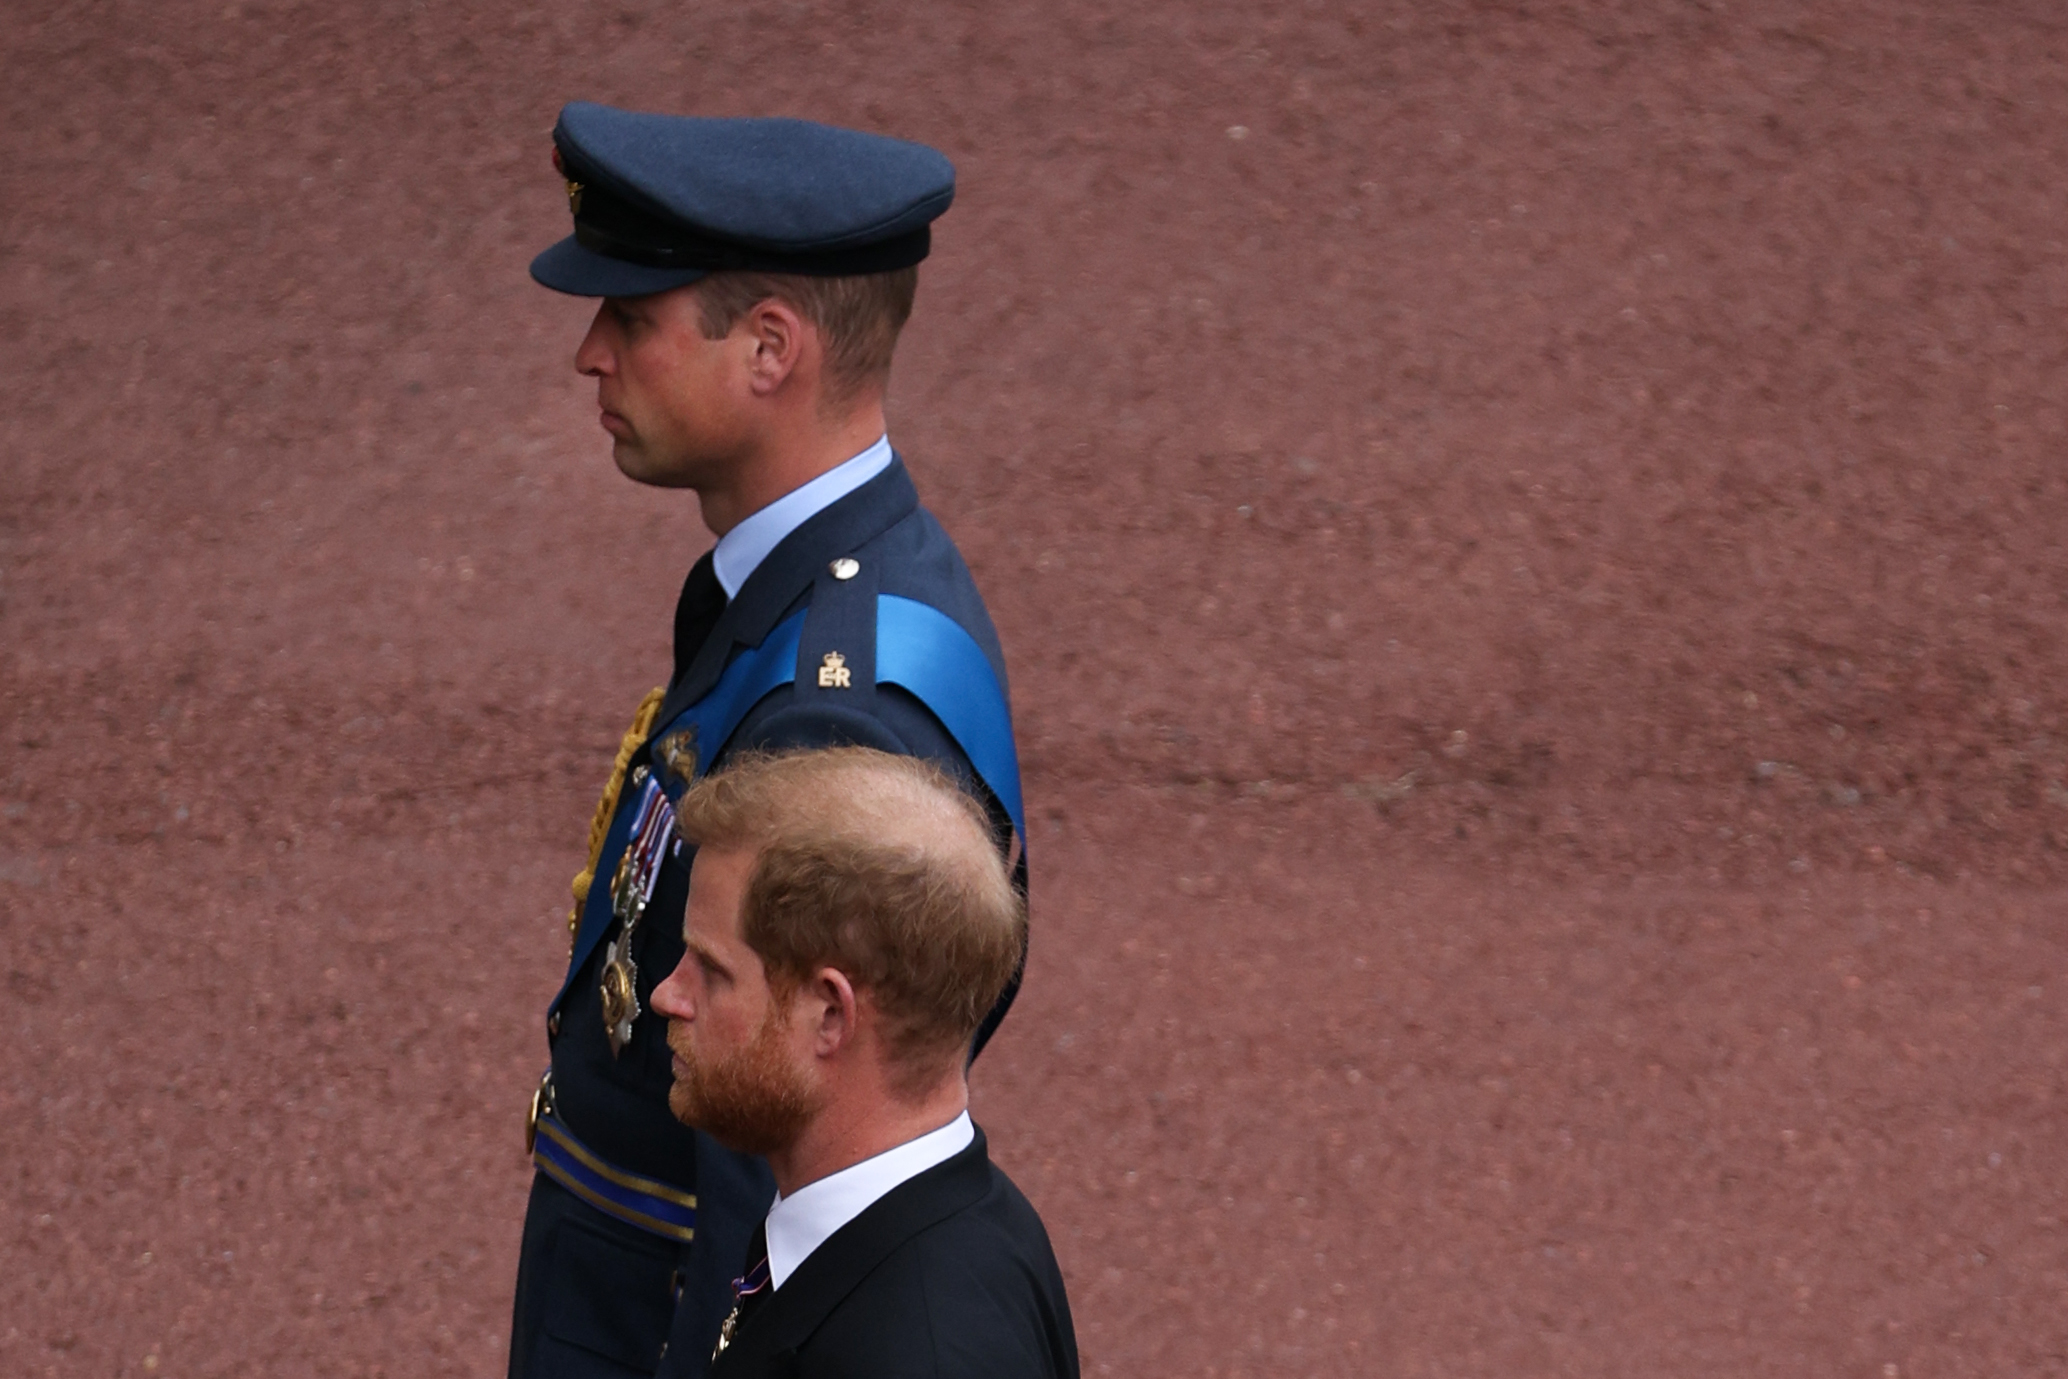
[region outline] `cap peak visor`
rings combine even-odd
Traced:
[[[636,297],[667,291],[699,281],[710,271],[700,268],[650,266],[598,253],[569,236],[536,255],[530,266],[530,274],[541,286],[570,295],[589,297]]]

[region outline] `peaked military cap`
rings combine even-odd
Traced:
[[[565,106],[554,129],[554,162],[565,180],[575,232],[534,259],[530,273],[541,285],[578,296],[632,296],[668,290],[726,269],[827,276],[872,273],[913,266],[930,251],[930,223],[949,208],[954,192],[954,166],[935,149],[902,140],[794,119],[686,117],[627,111],[589,102]]]

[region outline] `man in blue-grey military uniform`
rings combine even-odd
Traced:
[[[670,1112],[671,1059],[650,991],[678,962],[691,852],[674,831],[672,802],[714,763],[736,752],[855,745],[933,759],[979,794],[1024,886],[1020,791],[999,642],[963,559],[918,498],[885,433],[883,400],[894,344],[910,310],[932,223],[953,200],[954,169],[937,151],[909,142],[793,120],[684,118],[570,104],[552,132],[575,232],[536,258],[531,274],[549,289],[603,299],[575,361],[592,378],[619,469],[643,484],[694,489],[717,546],[690,569],[675,613],[673,673],[634,716],[591,830],[589,867],[576,878],[567,976],[546,1017],[552,1065],[532,1104],[534,1179],[519,1259],[510,1367],[513,1377],[703,1375],[751,1235],[774,1195],[767,1167],[683,1126]],[[1012,999],[1010,986],[974,1040],[979,1050]],[[654,553],[654,578],[674,578],[667,552]]]

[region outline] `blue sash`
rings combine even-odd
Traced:
[[[1006,696],[980,646],[960,624],[929,605],[895,595],[878,595],[877,607],[876,683],[897,685],[919,699],[940,721],[961,748],[976,773],[1006,811],[1025,846],[1026,833],[1015,740]]]
[[[876,617],[876,684],[895,684],[917,698],[946,727],[980,779],[1006,811],[1024,847],[1026,834],[1016,749],[1006,695],[981,647],[962,625],[930,605],[894,595],[878,595]],[[692,729],[696,751],[692,779],[703,775],[753,708],[771,693],[795,682],[806,612],[801,610],[777,626],[760,644],[732,660],[708,694],[652,733],[651,741]],[[607,834],[571,953],[567,975],[551,1006],[557,1009],[576,976],[614,921],[609,883],[626,848],[639,793],[627,785]],[[688,783],[670,777],[661,785],[677,800]]]

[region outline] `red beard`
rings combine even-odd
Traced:
[[[773,1004],[750,1044],[717,1059],[700,1060],[690,1047],[686,1026],[670,1023],[667,1044],[682,1064],[669,1093],[670,1109],[679,1120],[705,1132],[735,1152],[766,1155],[794,1144],[819,1108],[819,1101],[803,1072],[792,1063],[784,1046],[778,1006]]]

